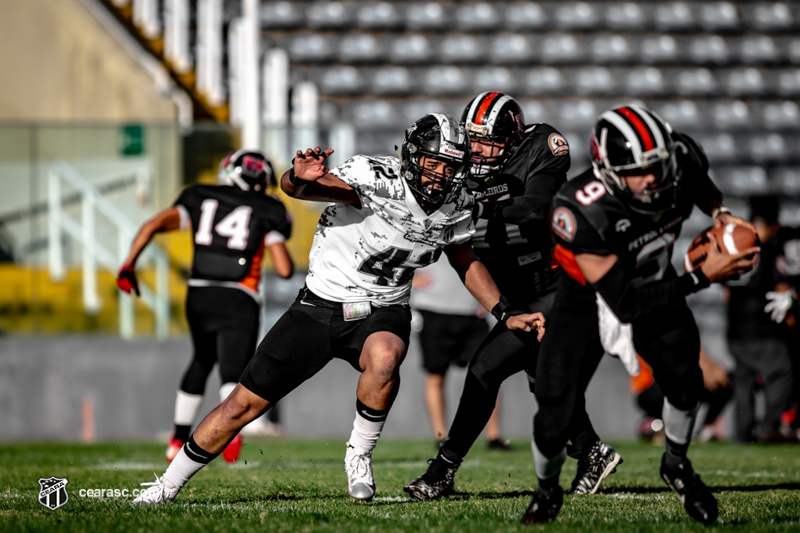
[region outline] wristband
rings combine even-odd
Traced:
[[[311,181],[302,179],[296,176],[292,167],[289,171],[289,175],[288,179],[291,184],[297,187],[306,185],[312,182]]]
[[[730,213],[731,211],[727,208],[723,206],[720,205],[712,210],[712,219],[716,219],[720,214],[725,213]]]
[[[499,322],[504,323],[509,317],[523,314],[526,312],[514,307],[502,294],[498,303],[492,308],[491,313]]]
[[[682,294],[686,296],[710,286],[710,282],[700,267],[683,275],[679,279],[679,286]]]

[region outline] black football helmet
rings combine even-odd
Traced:
[[[463,127],[451,116],[438,113],[431,113],[418,120],[406,130],[401,150],[401,173],[418,202],[426,212],[431,213],[445,203],[452,201],[460,191],[468,172],[471,155],[468,137]],[[422,159],[425,156],[447,164],[447,169],[445,173],[436,172],[424,167]]]
[[[498,173],[520,145],[524,134],[524,115],[521,107],[515,99],[501,92],[485,92],[472,99],[463,112],[461,120],[472,141],[480,141],[485,144],[493,146],[500,144],[504,145],[495,157],[485,157],[473,154],[471,172],[471,178],[477,181],[485,181]]]
[[[635,211],[646,214],[657,214],[675,206],[679,176],[676,159],[676,144],[673,139],[671,126],[655,113],[643,107],[627,105],[604,112],[597,120],[591,133],[590,144],[592,164],[595,173],[602,181],[610,193],[618,197]],[[629,190],[623,178],[627,175],[639,175],[650,169],[658,176],[657,188],[636,194]]]
[[[236,187],[244,191],[262,193],[269,187],[273,187],[277,185],[274,169],[270,161],[262,152],[254,150],[240,150],[228,153],[221,161],[217,178],[217,183],[221,185],[228,185]]]

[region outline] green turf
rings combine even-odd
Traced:
[[[408,500],[401,486],[423,472],[434,449],[430,441],[382,440],[375,452],[373,462],[378,491],[375,502],[352,504],[346,493],[343,440],[252,440],[247,441],[239,464],[231,467],[219,459],[195,476],[173,504],[156,508],[131,508],[128,498],[80,498],[79,489],[135,489],[140,482],[150,481],[165,468],[162,443],[123,443],[88,446],[67,444],[16,444],[0,446],[0,531],[191,531],[200,533],[237,531],[426,532],[481,532],[530,530],[518,522],[530,499],[535,479],[528,443],[520,440],[512,452],[488,451],[482,443],[477,444],[456,476],[456,493],[442,501],[421,503]],[[726,443],[694,445],[690,453],[696,468],[718,497],[721,511],[717,528],[742,531],[800,531],[800,445],[742,446]],[[658,477],[660,447],[632,442],[612,443],[625,459],[617,473],[608,478],[597,496],[567,496],[557,522],[532,528],[553,531],[645,531],[664,532],[703,528],[687,517],[679,502]],[[39,477],[67,477],[69,502],[53,512],[38,503]],[[571,459],[562,474],[562,486],[568,486],[576,469]]]

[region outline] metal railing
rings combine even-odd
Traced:
[[[97,314],[103,306],[98,293],[98,265],[115,273],[126,256],[138,227],[120,209],[102,195],[98,187],[86,179],[75,169],[64,161],[58,160],[50,168],[48,174],[48,267],[51,280],[60,282],[65,276],[64,251],[61,237],[62,232],[77,241],[81,247],[82,287],[83,306],[88,313]],[[152,242],[144,254],[145,259],[154,261],[156,269],[155,287],[151,288],[140,280],[141,301],[155,313],[155,333],[158,338],[167,338],[169,331],[169,289],[168,285],[169,259],[165,252]],[[125,295],[120,291],[119,310],[119,327],[122,338],[128,339],[134,337],[134,299]],[[105,220],[116,233],[118,246],[115,254],[97,238],[98,214],[104,215]],[[80,221],[74,218],[64,210],[64,197],[62,191],[64,182],[80,195]],[[148,179],[144,174],[139,179]]]

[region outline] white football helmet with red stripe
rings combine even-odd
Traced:
[[[674,206],[679,176],[675,154],[676,144],[673,139],[671,126],[651,110],[636,105],[626,105],[604,112],[594,125],[590,139],[592,163],[596,175],[602,180],[609,192],[620,198],[636,211],[649,214],[660,213]],[[657,188],[636,194],[629,190],[623,178],[629,175],[641,175],[650,170],[658,176]]]
[[[472,99],[463,112],[461,121],[468,133],[471,141],[478,141],[488,145],[497,146],[502,146],[494,157],[484,157],[473,152],[472,165],[470,175],[471,179],[486,180],[498,173],[518,147],[522,140],[524,132],[524,115],[521,107],[515,99],[501,92],[484,92]]]

